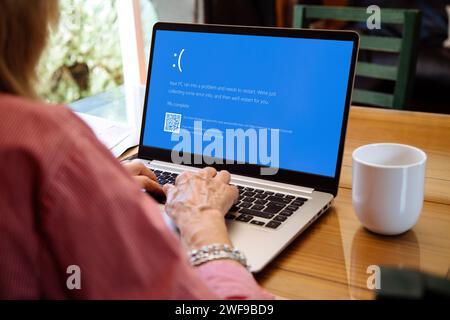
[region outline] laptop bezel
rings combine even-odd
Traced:
[[[260,175],[262,166],[248,163],[242,164],[218,164],[211,159],[207,163],[214,162],[212,166],[219,170],[227,170],[231,173],[255,178],[312,188],[319,191],[330,193],[336,196],[337,194],[343,157],[344,148],[351,98],[355,74],[355,69],[359,46],[359,35],[353,31],[316,30],[304,29],[275,28],[195,24],[165,23],[159,22],[154,25],[147,75],[147,81],[143,111],[138,155],[141,159],[171,162],[171,150],[147,146],[143,145],[148,107],[148,99],[150,87],[150,81],[153,61],[154,45],[157,31],[162,30],[172,31],[229,34],[302,38],[349,41],[353,42],[353,50],[351,59],[341,132],[339,148],[334,177],[331,177],[279,168],[277,175]],[[208,164],[195,164],[193,160],[194,154],[183,154],[192,160],[189,166],[202,167]]]

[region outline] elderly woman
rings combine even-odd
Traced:
[[[227,298],[252,299],[271,298],[257,284],[236,255],[230,255],[220,260],[211,255],[207,262],[190,265],[185,251],[216,244],[221,248],[231,245],[223,218],[237,197],[237,189],[229,185],[230,173],[207,168],[196,174],[186,173],[179,176],[175,184],[164,188],[167,198],[166,211],[180,230],[181,242],[166,226],[156,203],[141,191],[142,185],[153,192],[163,192],[152,172],[142,165],[134,163],[125,168],[105,149],[90,130],[67,107],[48,105],[40,102],[33,88],[36,78],[35,67],[46,44],[49,25],[55,25],[58,18],[58,5],[56,0],[1,0],[0,5],[0,275],[0,298],[15,299],[115,298],[134,299],[206,299]],[[78,270],[81,282],[74,287],[69,285],[72,270]]]

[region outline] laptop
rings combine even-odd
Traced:
[[[231,183],[239,187],[239,199],[225,217],[231,239],[234,245],[245,253],[252,272],[259,272],[295,238],[327,211],[337,193],[359,41],[357,33],[349,31],[333,31],[162,23],[154,25],[138,157],[155,172],[161,184],[173,183],[179,174],[188,170],[194,171],[206,166],[212,166],[219,170],[228,170],[232,176]]]

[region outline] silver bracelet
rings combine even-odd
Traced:
[[[199,249],[190,251],[189,256],[189,260],[192,266],[198,266],[207,262],[215,260],[224,259],[230,259],[238,262],[242,265],[249,270],[249,265],[247,264],[247,260],[245,256],[241,251],[226,244],[212,244],[203,247]]]

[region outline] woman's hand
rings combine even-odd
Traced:
[[[166,205],[166,212],[172,219],[179,229],[182,237],[185,242],[190,249],[195,249],[207,245],[215,243],[226,244],[231,244],[228,235],[226,228],[224,216],[238,199],[238,191],[236,187],[229,184],[231,177],[227,171],[222,171],[218,172],[212,168],[206,168],[198,172],[185,172],[177,177],[175,185],[165,185],[164,189],[167,198]]]
[[[140,185],[144,189],[145,189],[150,193],[157,195],[165,195],[161,185],[159,183],[155,174],[140,161],[130,161],[132,162],[123,163],[123,165],[127,170]]]

